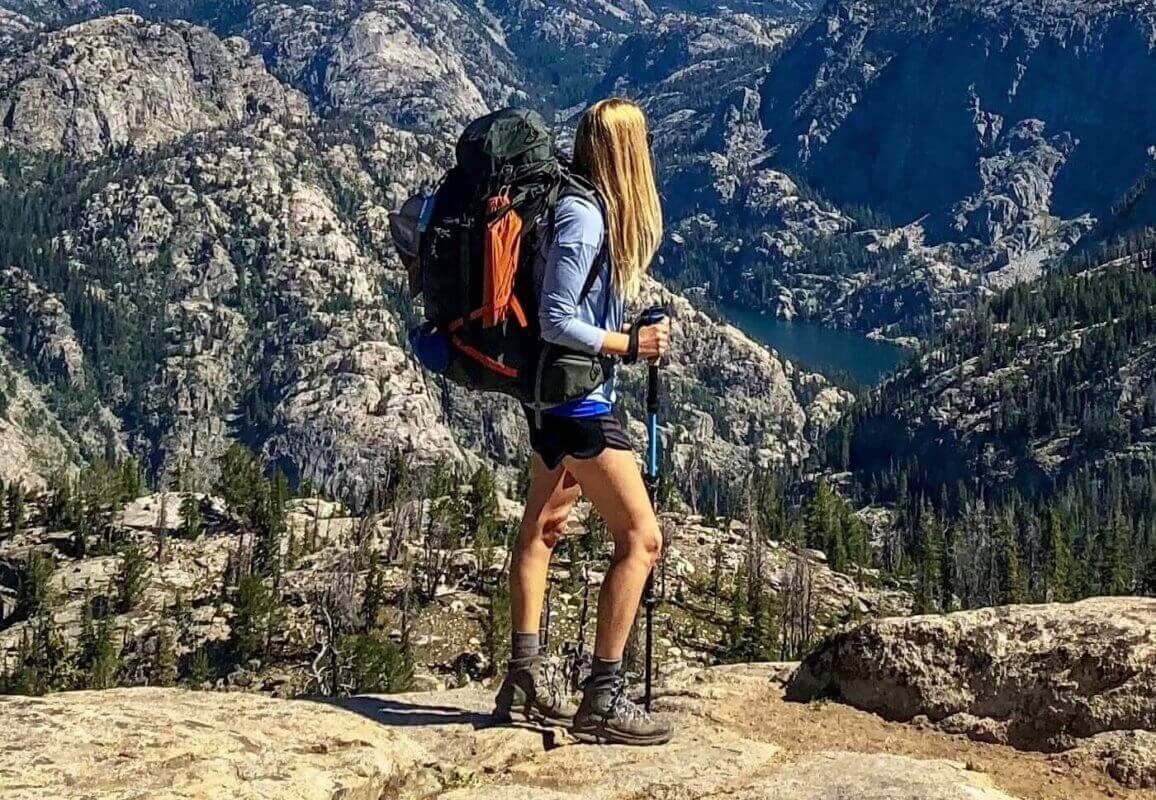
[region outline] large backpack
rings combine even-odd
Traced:
[[[471,390],[505,393],[532,407],[542,409],[583,397],[602,383],[613,368],[612,360],[583,354],[546,344],[540,337],[534,260],[553,234],[553,214],[558,201],[566,195],[582,195],[597,202],[597,192],[590,183],[573,174],[555,152],[553,135],[540,115],[527,109],[505,109],[475,120],[465,130],[456,146],[456,162],[433,195],[425,198],[418,213],[416,255],[411,271],[411,293],[424,295],[426,323],[409,334],[415,351],[425,367]],[[583,292],[589,293],[605,265],[604,255],[596,261]]]

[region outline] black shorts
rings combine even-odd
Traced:
[[[536,424],[536,413],[524,407],[528,422],[531,448],[541,457],[550,470],[556,469],[567,456],[577,459],[589,459],[599,456],[606,448],[628,451],[633,449],[630,439],[617,418],[612,414],[586,418],[573,418],[541,414],[541,427]]]

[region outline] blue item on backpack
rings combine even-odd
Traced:
[[[440,375],[445,373],[451,362],[451,355],[449,342],[446,336],[432,323],[426,322],[410,331],[408,336],[411,348],[421,364],[432,373]]]

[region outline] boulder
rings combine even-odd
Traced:
[[[1150,744],[1150,732],[1156,731],[1156,598],[1097,598],[1078,603],[994,608],[947,615],[877,620],[832,637],[802,663],[788,686],[788,698],[803,701],[830,696],[890,719],[908,721],[921,714],[950,731],[966,733],[982,740],[1005,742],[1018,748],[1051,752],[1067,750],[1094,736],[1113,734],[1099,741],[1099,750],[1108,763],[1119,760],[1121,774],[1143,776],[1145,759],[1139,737]],[[1129,755],[1116,756],[1113,744],[1128,745]],[[1141,777],[1128,780],[1139,786]]]

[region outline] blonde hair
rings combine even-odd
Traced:
[[[661,243],[663,232],[663,217],[656,184],[646,116],[637,104],[621,98],[610,98],[599,102],[588,110],[579,124],[574,143],[574,164],[576,169],[590,179],[598,189],[605,205],[608,226],[607,235],[613,283],[627,300],[634,300],[639,294],[642,276],[648,269]]]

